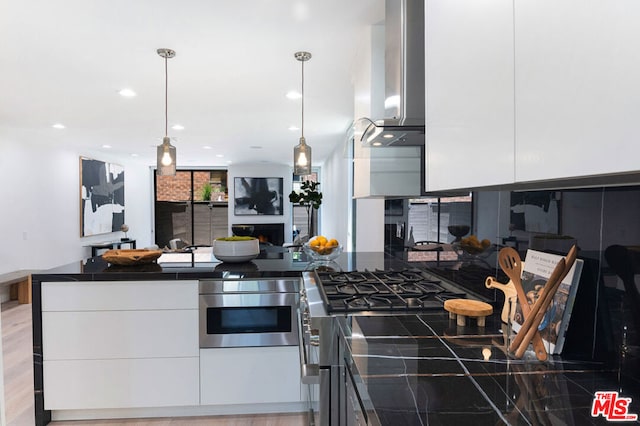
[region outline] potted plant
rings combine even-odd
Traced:
[[[204,201],[210,201],[213,190],[213,189],[212,185],[208,182],[203,185],[201,192],[203,202]]]
[[[289,195],[290,202],[305,207],[307,215],[307,221],[309,236],[311,238],[312,230],[311,226],[312,222],[313,211],[318,209],[322,202],[322,194],[318,189],[320,183],[306,180],[301,185],[300,192],[292,191]]]

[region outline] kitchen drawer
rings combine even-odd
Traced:
[[[42,312],[43,340],[43,360],[134,358],[185,357],[198,356],[199,347],[198,334],[198,310],[111,311],[79,312]]]
[[[225,348],[205,349],[200,349],[200,373],[201,405],[278,403],[291,402],[300,402],[301,395],[299,348],[295,346],[278,346],[274,347]]]
[[[115,281],[101,282],[97,281],[87,282],[42,282],[42,311],[87,311],[110,310],[181,309],[198,309],[198,281],[188,280],[190,281]]]
[[[43,365],[44,374],[45,410],[123,408],[176,406],[196,406],[199,401],[198,376],[198,357],[184,358],[130,359],[100,360],[46,361]]]

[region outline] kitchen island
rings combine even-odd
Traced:
[[[300,382],[298,345],[251,348],[203,348],[198,342],[202,324],[202,299],[199,295],[199,283],[203,280],[237,281],[242,280],[276,281],[287,278],[299,282],[302,271],[315,266],[301,253],[264,250],[258,258],[250,262],[229,264],[195,256],[192,262],[179,255],[177,261],[129,266],[111,265],[98,256],[33,275],[33,312],[34,380],[36,423],[41,426],[52,420],[249,413],[255,410],[301,411],[306,405],[306,396]],[[379,253],[344,254],[330,267],[341,269],[406,267],[402,262]],[[225,380],[236,384],[235,393],[220,387]],[[292,328],[297,322],[296,304],[290,312]]]

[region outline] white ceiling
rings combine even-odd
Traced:
[[[288,130],[291,125],[301,126],[301,100],[288,100],[285,95],[288,91],[301,89],[301,66],[293,53],[304,49],[314,56],[305,65],[305,136],[314,153],[314,164],[319,164],[345,137],[346,131],[353,118],[353,92],[351,78],[357,44],[366,26],[379,22],[385,17],[382,0],[0,0],[0,126],[13,132],[35,135],[44,142],[101,151],[104,144],[111,145],[109,152],[117,156],[138,155],[141,160],[153,164],[155,160],[155,147],[164,135],[164,60],[157,55],[156,48],[166,47],[176,50],[176,57],[169,60],[169,126],[178,123],[184,126],[184,131],[168,129],[178,153],[178,167],[219,166],[252,162],[291,164],[293,147],[298,141],[301,132]],[[138,93],[135,98],[123,98],[117,91],[128,87]],[[50,126],[61,122],[67,128],[58,131]]]

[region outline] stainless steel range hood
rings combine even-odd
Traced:
[[[366,146],[424,146],[425,126],[425,97],[424,0],[385,0],[385,97],[383,118],[361,118],[354,123],[355,134],[360,135],[360,142]]]

